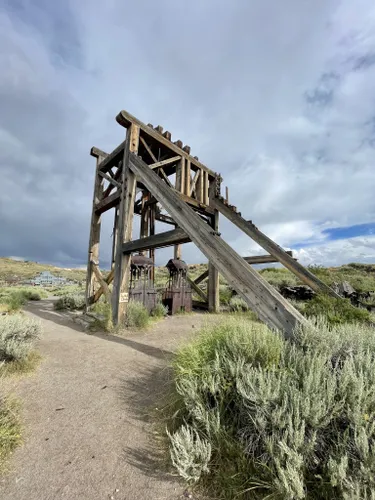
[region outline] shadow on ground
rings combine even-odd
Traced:
[[[168,458],[168,454],[166,449],[167,443],[163,434],[165,426],[162,421],[161,416],[161,411],[172,380],[172,371],[170,367],[164,366],[149,368],[142,366],[137,372],[137,377],[122,380],[120,391],[120,396],[124,403],[131,411],[131,417],[150,425],[149,445],[145,448],[125,448],[123,456],[125,461],[140,470],[145,474],[157,478],[161,477],[165,480],[176,480],[176,476],[173,472]]]

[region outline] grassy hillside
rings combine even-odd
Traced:
[[[359,292],[375,291],[375,264],[365,264],[354,263],[338,267],[327,267],[313,266],[308,268],[330,286],[335,282],[347,281]],[[66,269],[57,267],[42,263],[17,261],[9,258],[0,258],[0,280],[15,276],[21,279],[28,279],[33,277],[42,271],[48,270],[57,276],[61,276],[76,281],[84,281],[86,278],[86,269]],[[284,268],[266,268],[259,271],[265,279],[276,287],[283,285],[293,285],[300,284],[298,280],[294,275]],[[162,286],[168,281],[168,270],[163,266],[156,268],[156,277],[155,281],[157,286]],[[207,268],[207,264],[194,264],[189,266],[189,275],[194,279],[204,272]],[[220,282],[225,285],[225,280],[220,276]],[[104,275],[108,274],[103,271]]]
[[[39,273],[43,271],[49,271],[55,275],[67,278],[72,280],[81,281],[85,280],[86,270],[78,269],[66,269],[53,266],[46,264],[29,261],[18,261],[8,258],[0,257],[0,280],[5,280],[8,278],[16,276],[21,279],[29,279],[34,277]]]

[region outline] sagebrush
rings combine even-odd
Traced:
[[[125,320],[124,322],[126,327],[135,328],[143,328],[148,326],[150,320],[150,316],[148,311],[142,303],[137,301],[131,300],[127,306]]]
[[[174,381],[169,403],[165,409],[172,461],[181,476],[192,483],[199,481],[217,498],[230,499],[274,499],[295,500],[299,499],[346,500],[375,499],[375,330],[367,325],[349,324],[333,326],[321,321],[297,331],[292,341],[287,341],[260,324],[233,317],[221,324],[206,327],[197,340],[180,350],[173,364]]]
[[[18,361],[25,360],[30,353],[37,339],[40,338],[42,327],[41,322],[25,316],[21,314],[16,314],[12,315],[0,316],[0,362]]]
[[[0,396],[0,473],[6,469],[6,463],[9,457],[16,447],[21,444],[21,434],[22,428],[19,415],[19,405],[17,401],[6,398]]]
[[[85,308],[85,296],[81,294],[68,294],[60,297],[54,304],[55,310],[79,310]]]

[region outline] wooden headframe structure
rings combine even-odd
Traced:
[[[209,311],[216,312],[219,308],[219,271],[256,314],[272,328],[282,330],[289,335],[298,324],[306,322],[301,314],[251,267],[251,263],[280,262],[314,290],[337,296],[332,290],[264,234],[250,221],[244,219],[234,206],[229,204],[227,190],[225,198],[221,196],[221,176],[211,170],[190,154],[190,148],[179,140],[172,142],[171,133],[158,126],[146,125],[125,111],[121,111],[115,120],[126,129],[125,140],[109,154],[95,147],[91,148],[91,155],[96,158],[96,167],[90,235],[86,295],[86,309],[104,294],[112,306],[113,324],[118,324],[124,316],[127,307],[130,276],[131,253],[141,253],[155,260],[155,249],[174,245],[174,258],[181,258],[181,244],[193,241],[209,260],[208,270],[194,281],[189,280],[193,289],[208,306]],[[269,255],[243,258],[232,249],[218,233],[220,212],[267,251]],[[112,269],[105,279],[99,268],[99,254],[101,215],[109,209],[114,209],[114,224],[112,254]],[[132,240],[134,214],[140,216],[140,239]],[[156,220],[171,225],[173,229],[156,235],[155,228]],[[208,278],[207,295],[198,285]],[[109,286],[112,281],[114,286],[111,293]]]

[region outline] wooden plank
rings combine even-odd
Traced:
[[[155,234],[155,226],[156,210],[157,206],[156,205],[152,205],[151,207],[150,205],[150,237],[154,236]],[[150,249],[149,252],[149,257],[152,261],[154,265],[151,270],[150,277],[153,283],[155,279],[155,249]],[[160,213],[159,216],[161,215]]]
[[[104,158],[98,154],[96,157],[96,165],[94,185],[90,231],[88,254],[85,299],[86,297],[86,309],[88,312],[92,299],[92,298],[96,291],[96,287],[94,270],[92,265],[92,261],[99,262],[100,235],[101,231],[101,214],[96,211],[97,204],[103,195],[103,179],[98,175],[100,164]]]
[[[103,172],[99,171],[98,173],[101,177],[105,179],[111,184],[115,187],[119,188],[122,185],[114,179],[114,178],[107,174]]]
[[[226,203],[229,203],[229,189],[226,185],[225,190],[225,199]]]
[[[165,147],[179,155],[183,156],[187,159],[191,161],[191,165],[200,169],[206,170],[211,178],[215,178],[216,176],[215,172],[214,172],[207,167],[175,144],[173,142],[169,141],[152,128],[146,125],[135,117],[123,109],[117,116],[116,120],[118,123],[126,128],[128,128],[132,123],[137,124],[144,133],[153,138]]]
[[[112,167],[118,163],[119,161],[123,159],[125,143],[125,141],[118,145],[105,159],[103,159],[100,165],[100,170],[104,172],[106,172]]]
[[[102,288],[107,300],[108,304],[111,304],[111,293],[108,286],[101,273],[99,267],[97,263],[93,261],[91,261],[93,268],[94,273],[98,281]]]
[[[118,226],[118,209],[116,206],[114,216],[114,223],[112,237],[112,254],[111,263],[111,267],[112,269],[115,263],[115,256],[117,244]]]
[[[292,335],[295,328],[302,324],[307,324],[307,320],[285,299],[256,271],[244,261],[242,257],[238,254],[211,228],[184,202],[179,194],[170,188],[139,158],[135,154],[130,154],[130,168],[142,181],[151,193],[159,201],[178,224],[225,278],[228,282],[246,302],[269,327],[283,331],[288,336]]]
[[[208,298],[208,306],[209,312],[216,313],[220,312],[219,281],[219,273],[212,260],[209,260],[208,267],[208,284],[207,288]],[[217,234],[219,229],[219,214],[216,209],[215,212],[211,219],[211,226],[214,232]],[[213,185],[211,191],[213,193]]]
[[[312,288],[315,292],[323,292],[328,294],[337,298],[340,297],[332,289],[290,256],[278,245],[264,234],[253,224],[247,221],[228,207],[218,198],[211,199],[211,204],[246,234],[255,241],[294,274],[303,282]]]
[[[120,200],[120,191],[116,191],[116,192],[110,195],[103,199],[95,205],[95,212],[99,215],[118,205]]]
[[[185,171],[185,186],[184,193],[185,195],[190,196],[191,194],[191,190],[190,186],[191,180],[191,172],[190,161],[188,160],[186,160]]]
[[[145,140],[142,136],[140,136],[140,140],[143,145],[153,161],[155,164],[158,161],[156,157],[149,146]]]
[[[209,180],[208,173],[205,171],[203,171],[203,203],[207,205],[209,204]]]
[[[120,179],[122,170],[122,161],[120,161],[117,166],[117,170],[112,178],[116,181],[119,179]],[[103,198],[109,196],[112,191],[114,187],[111,183],[105,190],[103,194]],[[109,168],[108,171],[112,171],[113,166],[112,168]]]
[[[204,176],[203,171],[201,171],[197,181],[196,188],[196,197],[199,202],[204,203]]]
[[[185,159],[181,158],[176,168],[176,172],[175,187],[178,192],[183,193],[184,193],[185,172]]]
[[[143,192],[142,195],[142,208],[141,213],[140,234],[140,238],[145,238],[148,236],[149,228],[149,208],[150,207],[146,206],[146,203],[149,199],[151,195],[147,192]],[[143,256],[144,255],[146,254],[144,249],[144,251],[142,251]]]
[[[98,301],[104,292],[103,288],[101,286],[100,289],[95,292],[94,296],[90,298],[90,304],[92,304]],[[105,281],[108,285],[112,283],[114,276],[114,270],[112,267],[112,269],[108,275],[105,279]]]
[[[172,185],[168,177],[164,171],[163,168],[159,168],[161,169],[158,169],[158,174],[160,174],[160,175],[164,180],[167,184],[167,185],[172,186]]]
[[[167,224],[176,225],[174,219],[166,215],[162,214],[156,214],[155,218],[159,221]]]
[[[94,147],[92,147],[90,151],[90,155],[96,158],[100,158],[100,162],[101,161],[107,157],[108,155],[109,154],[103,151],[98,148]]]
[[[191,287],[204,302],[207,302],[207,296],[201,288],[188,276],[187,277],[187,281],[191,286]]]
[[[174,245],[178,243],[186,243],[190,241],[190,239],[183,230],[178,228],[173,230],[160,233],[124,243],[122,247],[122,251],[124,254],[128,254],[145,250],[150,249],[161,248],[170,246]]]
[[[114,326],[120,324],[124,319],[128,302],[131,256],[122,252],[122,247],[124,243],[130,241],[132,237],[135,195],[137,182],[135,174],[129,167],[129,155],[138,151],[139,139],[139,127],[136,125],[132,125],[127,129],[126,142],[126,146],[124,150],[122,174],[122,185],[119,211],[118,236],[114,270],[114,278],[112,298],[112,318]]]
[[[279,262],[274,256],[270,255],[262,255],[260,256],[250,256],[244,257],[244,260],[250,264],[258,264],[273,263],[277,263]],[[290,251],[285,251],[288,255],[292,256],[292,252]]]
[[[201,172],[200,170],[197,170],[191,182],[190,196],[193,196],[194,193],[197,199],[196,190],[196,184],[200,176]]]
[[[177,163],[181,158],[181,156],[174,156],[174,157],[160,161],[157,162],[152,164],[148,164],[149,168],[153,169],[167,165],[173,163]]]
[[[208,269],[205,271],[198,277],[194,280],[194,283],[197,285],[202,282],[209,277],[209,273]]]

